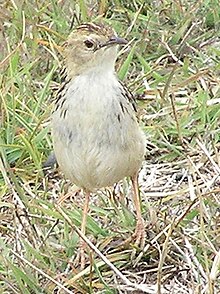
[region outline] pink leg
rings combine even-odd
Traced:
[[[85,201],[83,211],[82,218],[81,231],[85,236],[86,231],[86,227],[87,215],[89,208],[90,192],[86,192],[85,197]],[[81,238],[80,243],[80,265],[81,269],[84,269],[85,265],[85,243]]]
[[[134,204],[136,212],[136,221],[137,219],[136,228],[132,238],[135,239],[135,245],[141,248],[145,247],[144,246],[146,233],[145,235],[145,225],[144,221],[142,217],[141,210],[141,205],[139,193],[138,184],[138,174],[137,174],[131,178],[133,188],[134,196]]]

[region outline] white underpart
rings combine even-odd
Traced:
[[[66,177],[80,187],[84,188],[91,191],[96,188],[108,186],[112,185],[127,176],[133,176],[138,170],[143,159],[145,146],[143,133],[138,126],[132,106],[122,94],[123,88],[118,81],[111,66],[105,68],[101,64],[89,71],[74,78],[69,84],[65,96],[63,107],[64,110],[58,109],[52,116],[52,123],[54,147],[57,160]],[[63,115],[66,108],[66,115]]]

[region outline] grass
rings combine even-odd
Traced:
[[[217,0],[185,1],[104,1],[7,1],[1,4],[0,63],[1,102],[0,157],[0,209],[1,213],[0,234],[0,286],[2,293],[59,293],[88,293],[130,293],[132,289],[139,293],[220,293],[219,275],[220,263],[220,226],[219,201],[220,161],[219,155],[220,143],[219,105],[220,85],[219,77],[220,63],[220,9]],[[117,72],[137,98],[140,121],[149,142],[147,147],[146,160],[140,173],[140,185],[143,215],[146,221],[147,238],[144,250],[137,253],[136,262],[130,260],[132,247],[122,248],[115,246],[131,234],[135,225],[135,216],[131,200],[130,184],[126,179],[114,188],[98,191],[92,198],[87,226],[87,236],[98,249],[96,253],[89,249],[90,264],[83,272],[74,266],[73,259],[78,249],[78,238],[77,229],[80,225],[83,197],[81,192],[73,193],[59,208],[55,205],[60,197],[76,188],[65,180],[60,172],[53,170],[46,177],[41,168],[52,149],[49,120],[51,108],[51,88],[59,81],[58,70],[60,64],[59,47],[75,25],[87,21],[103,19],[115,28],[119,35],[130,39],[130,51],[121,52],[117,65]],[[100,259],[101,251],[112,264]]]

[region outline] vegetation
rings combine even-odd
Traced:
[[[0,285],[1,293],[102,293],[150,293],[220,293],[219,271],[220,267],[220,159],[219,155],[220,143],[220,36],[220,8],[218,0],[180,1],[117,0],[39,1],[2,1],[0,16],[1,22],[0,39],[1,73],[0,110],[0,171]],[[135,259],[131,260],[132,245],[123,248],[120,243],[132,234],[136,222],[131,200],[132,194],[129,181],[125,180],[113,188],[100,190],[92,196],[86,234],[99,251],[88,250],[89,265],[82,272],[74,263],[74,258],[77,253],[79,238],[75,228],[80,226],[83,196],[77,188],[64,179],[59,170],[51,169],[45,176],[42,167],[52,149],[49,119],[51,108],[51,91],[59,81],[58,73],[61,59],[58,50],[74,26],[83,22],[100,20],[112,25],[119,35],[129,40],[129,48],[122,49],[117,65],[117,69],[120,79],[124,81],[137,98],[140,121],[148,139],[146,159],[139,177],[143,215],[146,221],[147,240],[143,251],[137,251]],[[110,266],[100,258],[99,252],[103,253],[111,264]]]

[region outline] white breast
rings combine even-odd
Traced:
[[[140,130],[135,118],[132,107],[125,97],[121,94],[122,87],[112,72],[107,72],[105,76],[96,73],[77,77],[70,83],[65,95],[64,100],[59,102],[63,106],[53,113],[52,118],[52,123],[54,147],[55,153],[59,164],[65,175],[77,185],[88,190],[111,185],[120,180],[126,176],[131,176],[138,170],[143,159],[144,151],[144,136]]]

